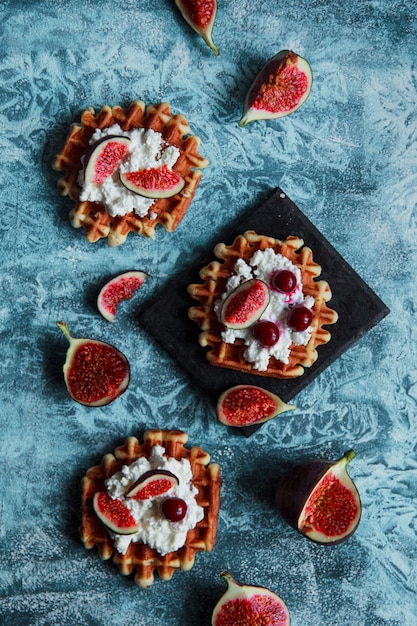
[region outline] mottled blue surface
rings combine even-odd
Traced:
[[[9,626],[209,626],[212,609],[225,588],[218,574],[227,567],[238,580],[266,585],[281,595],[289,605],[293,626],[416,626],[417,522],[416,210],[417,196],[417,13],[414,0],[314,1],[281,4],[271,0],[221,0],[213,37],[222,50],[218,59],[188,27],[171,1],[117,0],[4,0],[0,5],[0,226],[2,234],[0,324],[2,342],[0,440],[2,475],[0,493],[0,623]],[[250,440],[231,434],[217,423],[209,400],[176,363],[140,327],[135,314],[172,275],[214,239],[217,230],[263,200],[277,185],[283,189],[391,309],[391,313],[294,399],[298,410],[265,424]],[[130,435],[139,435],[149,426],[182,428],[223,467],[222,505],[215,551],[198,555],[192,571],[176,573],[169,584],[157,580],[150,590],[142,590],[82,546],[79,537],[79,482],[85,470]],[[210,162],[188,214],[174,234],[159,231],[154,241],[131,236],[122,247],[110,250],[104,242],[91,245],[67,222],[71,201],[59,196],[50,162],[63,143],[70,124],[86,106],[125,105],[137,97],[148,103],[168,100],[174,112],[183,112],[202,141],[201,152]],[[331,549],[314,546],[285,525],[274,510],[272,486],[286,464],[310,456],[338,456],[353,445],[357,453],[350,470],[363,499],[363,518],[356,534],[347,542]],[[125,352],[132,365],[132,382],[125,395],[107,408],[90,410],[69,400],[61,372],[66,346],[55,321],[65,318],[74,334],[110,340]],[[313,66],[314,84],[310,97],[299,111],[281,121],[254,123],[243,129],[237,126],[245,93],[261,64],[284,47],[305,55]],[[153,274],[134,301],[121,308],[114,326],[99,317],[94,304],[95,291],[109,275],[134,267]]]

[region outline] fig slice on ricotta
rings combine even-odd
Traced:
[[[171,472],[167,470],[160,469],[156,470],[151,470],[146,472],[142,475],[131,485],[125,493],[125,496],[131,498],[138,500],[147,500],[166,493],[175,486],[179,484],[178,478]]]

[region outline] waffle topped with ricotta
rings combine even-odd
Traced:
[[[188,570],[193,567],[196,553],[202,551],[211,551],[215,544],[220,503],[220,469],[217,463],[211,463],[209,454],[197,446],[185,447],[189,436],[185,432],[178,430],[167,430],[149,429],[144,434],[142,444],[136,437],[130,437],[112,453],[106,454],[99,465],[89,468],[82,480],[82,521],[80,529],[81,538],[86,548],[90,549],[96,546],[100,557],[104,560],[112,558],[122,575],[134,574],[134,581],[138,586],[146,588],[153,584],[155,572],[164,580],[169,580],[177,569]],[[120,552],[116,547],[115,535],[99,519],[93,505],[95,494],[106,489],[106,482],[118,473],[138,460],[151,459],[154,450],[162,445],[164,459],[174,459],[176,463],[189,463],[192,475],[191,485],[195,495],[196,506],[201,510],[200,520],[187,532],[184,545],[175,550],[162,554],[156,549],[140,540],[134,540]]]
[[[283,241],[251,231],[247,231],[235,239],[231,245],[220,243],[214,248],[214,254],[217,258],[201,269],[200,276],[203,282],[189,285],[188,292],[199,304],[190,307],[188,313],[190,318],[200,326],[199,342],[202,347],[209,348],[205,356],[213,366],[233,369],[244,373],[277,378],[293,378],[301,376],[318,358],[317,347],[330,341],[332,334],[324,327],[336,323],[338,314],[326,304],[333,297],[329,284],[324,280],[318,280],[322,270],[321,266],[314,261],[312,251],[299,237],[289,236]],[[308,302],[312,313],[312,321],[303,342],[287,340],[288,345],[287,356],[281,359],[269,355],[270,349],[266,350],[267,365],[257,366],[254,360],[249,361],[247,342],[256,343],[251,336],[252,329],[246,329],[242,336],[230,339],[218,313],[227,288],[228,281],[235,275],[239,264],[246,268],[246,274],[240,279],[243,283],[248,277],[248,267],[255,254],[262,253],[268,249],[285,260],[301,278],[302,297]],[[289,304],[287,311],[280,311],[278,323],[284,337],[286,330],[286,319],[293,305]],[[272,315],[268,307],[262,317],[269,319]],[[267,274],[262,276],[269,285],[271,278]],[[256,263],[251,271],[257,276]],[[296,333],[289,336],[295,337]]]
[[[107,238],[109,246],[114,247],[123,243],[130,232],[150,237],[154,237],[156,225],[161,224],[169,233],[176,229],[189,207],[202,176],[202,169],[208,165],[208,161],[199,153],[200,138],[192,134],[186,118],[181,114],[173,115],[168,103],[146,106],[143,102],[138,100],[131,103],[128,108],[104,106],[97,114],[91,107],[82,112],[80,123],[73,123],[63,148],[53,161],[53,169],[64,173],[58,183],[58,189],[63,196],[68,196],[76,203],[70,212],[70,221],[73,227],[78,228],[83,227],[88,241],[95,242],[102,238]],[[184,180],[184,187],[174,196],[154,199],[150,204],[149,210],[141,213],[134,210],[124,210],[122,215],[113,210],[111,199],[107,208],[102,202],[83,198],[83,168],[94,138],[109,129],[118,128],[125,133],[138,129],[143,129],[145,137],[148,130],[161,136],[161,150],[168,148],[176,150],[176,160],[171,169]]]

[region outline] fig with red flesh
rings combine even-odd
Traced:
[[[106,492],[95,492],[93,500],[93,507],[97,516],[106,527],[113,532],[124,535],[137,533],[139,526],[129,510],[121,500],[117,498],[113,499]]]
[[[135,481],[128,489],[125,494],[126,497],[132,498],[138,500],[147,500],[166,493],[174,486],[179,484],[178,478],[171,471],[159,469],[160,470],[150,470],[146,472]]]
[[[91,182],[98,184],[103,183],[105,179],[112,175],[129,150],[130,138],[122,136],[111,136],[109,135],[100,140],[92,146],[91,150],[86,157],[84,169],[84,183],[87,184]]]
[[[243,585],[235,581],[229,573],[225,571],[221,575],[227,582],[228,588],[214,608],[212,616],[212,626],[251,626],[264,624],[270,626],[290,626],[290,615],[287,606],[279,596],[267,588],[250,585]]]
[[[181,176],[164,164],[157,168],[149,168],[132,172],[120,172],[120,180],[124,187],[134,193],[150,199],[164,199],[169,198],[179,193],[185,185],[185,181]]]
[[[269,303],[270,297],[268,286],[264,281],[257,279],[250,279],[240,284],[237,288],[230,292],[223,302],[220,313],[220,320],[227,328],[234,329],[242,329],[247,328],[256,322],[262,315]]]
[[[305,101],[310,93],[312,82],[312,72],[309,63],[302,57],[291,51],[283,50],[270,59],[258,74],[248,92],[245,102],[242,117],[238,125],[243,126],[254,120],[276,119],[287,115],[298,109]]]
[[[278,396],[267,390],[257,386],[251,385],[237,385],[226,390],[219,396],[216,408],[217,419],[222,423],[229,426],[242,427],[263,423],[275,417],[285,411],[295,409],[295,405],[287,404],[282,401]]]
[[[105,342],[98,340],[72,337],[65,322],[59,321],[58,325],[69,340],[69,347],[67,351],[65,363],[63,367],[64,377],[68,392],[75,401],[87,406],[103,406],[109,404],[122,394],[127,389],[130,379],[130,368],[127,358],[115,347]]]
[[[212,49],[217,57],[220,53],[220,49],[213,43],[212,33],[215,21],[217,10],[217,0],[175,0],[176,5],[179,9],[182,15],[191,28],[201,36],[208,46]]]
[[[104,318],[110,322],[114,321],[117,309],[120,303],[125,300],[131,299],[135,292],[142,286],[144,282],[149,276],[147,273],[140,271],[129,271],[117,276],[105,284],[98,295],[97,302],[97,306],[99,311]]]
[[[347,470],[348,464],[355,455],[354,450],[348,450],[338,461],[321,460],[312,460],[297,465],[281,478],[276,488],[276,505],[284,520],[302,534],[313,541],[324,545],[335,544],[345,540],[353,534],[357,528],[361,517],[361,503],[358,491]]]

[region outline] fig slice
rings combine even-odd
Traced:
[[[228,426],[241,427],[249,426],[265,422],[288,410],[296,409],[295,405],[284,403],[280,397],[269,391],[260,387],[246,384],[241,385],[237,385],[226,390],[220,395],[217,402],[216,411],[217,417],[220,422]]]
[[[156,470],[149,470],[139,477],[128,489],[124,496],[138,500],[147,500],[166,493],[174,486],[179,484],[178,478],[171,472],[167,470],[160,469]]]
[[[110,322],[113,322],[119,305],[122,301],[131,299],[134,294],[143,284],[149,275],[142,271],[129,271],[115,277],[106,283],[101,290],[97,299],[97,306],[99,311],[104,318]]]
[[[185,184],[185,180],[179,175],[164,164],[157,168],[149,168],[132,172],[120,172],[120,181],[126,188],[134,193],[150,199],[163,199],[171,197],[179,193],[183,188]]]
[[[289,50],[283,50],[270,59],[260,71],[249,90],[245,100],[242,117],[239,123],[242,127],[255,120],[261,120],[281,118],[297,110],[305,101],[310,93],[312,82],[312,73],[310,65],[303,57]]]
[[[355,457],[355,451],[349,450],[338,461],[333,461],[321,459],[308,461],[298,464],[284,475],[277,484],[275,494],[277,507],[284,520],[304,536],[319,544],[327,545],[339,543],[349,538],[357,529],[361,516],[361,501],[358,491],[347,470],[349,462]]]
[[[212,626],[253,626],[257,624],[264,624],[270,626],[290,626],[290,615],[287,606],[279,596],[267,588],[256,586],[239,584],[226,570],[220,574],[227,582],[228,588],[215,607],[212,614]]]
[[[76,401],[87,406],[103,406],[112,402],[126,390],[130,381],[130,368],[127,358],[115,347],[103,341],[81,338],[72,338],[66,322],[60,321],[56,323],[68,339],[69,344],[63,369],[65,381],[69,395]]]
[[[264,281],[257,279],[251,279],[243,282],[237,288],[230,292],[223,302],[220,313],[220,320],[225,327],[232,329],[242,329],[247,328],[256,322],[262,315],[269,303],[270,297],[269,289],[267,285]]]
[[[215,21],[217,10],[217,0],[175,0],[175,4],[179,9],[183,17],[193,30],[199,34],[210,48],[211,48],[217,57],[220,53],[220,49],[213,43],[212,33]]]
[[[86,156],[84,171],[84,184],[93,183],[100,184],[104,182],[108,177],[112,175],[129,150],[130,139],[128,137],[113,135],[109,135],[96,142]]]
[[[113,532],[124,535],[133,534],[138,531],[139,525],[129,510],[121,500],[117,498],[113,499],[105,492],[95,492],[93,500],[93,508],[97,516],[106,527]]]

